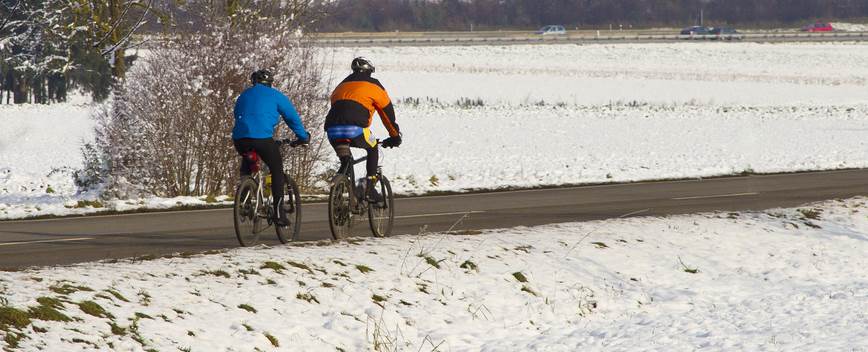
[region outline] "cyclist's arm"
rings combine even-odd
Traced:
[[[396,117],[393,105],[385,89],[381,89],[381,93],[374,97],[374,106],[378,113],[383,124],[391,137],[395,137],[400,136],[400,130],[398,125],[396,122]]]
[[[287,125],[296,135],[299,140],[310,140],[310,135],[303,126],[301,119],[296,109],[289,99],[285,96],[281,96],[283,98],[278,100],[278,111]]]

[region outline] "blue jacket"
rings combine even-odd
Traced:
[[[274,88],[259,83],[243,91],[237,100],[234,109],[235,123],[232,134],[233,140],[245,138],[259,139],[272,138],[281,116],[285,122],[300,140],[309,140],[310,136],[303,126],[299,115],[294,106],[286,96]]]

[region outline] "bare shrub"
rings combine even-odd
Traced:
[[[324,157],[322,122],[327,106],[321,63],[317,61],[316,51],[305,39],[301,26],[308,20],[294,7],[279,13],[269,6],[267,16],[255,9],[236,9],[234,15],[221,17],[203,12],[209,23],[202,31],[174,36],[139,60],[129,71],[125,81],[116,91],[110,107],[99,113],[95,146],[88,151],[89,164],[82,175],[93,174],[92,169],[101,169],[101,177],[113,197],[128,197],[154,195],[167,197],[229,194],[237,181],[239,159],[232,146],[231,133],[235,100],[247,86],[250,73],[257,69],[267,68],[275,72],[275,87],[288,95],[301,114],[304,125],[312,133],[312,147],[290,151],[284,150],[288,171],[299,183],[303,190],[309,190],[315,181],[316,166]],[[287,138],[291,132],[282,124],[275,138]]]

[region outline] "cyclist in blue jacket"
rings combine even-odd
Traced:
[[[298,138],[290,144],[294,146],[309,144],[310,134],[305,130],[298,113],[291,101],[283,94],[272,86],[274,80],[271,72],[267,70],[258,70],[251,75],[252,86],[244,91],[237,99],[234,109],[234,116],[235,122],[232,135],[236,151],[242,156],[249,151],[255,151],[262,159],[270,169],[272,177],[272,184],[271,188],[274,204],[275,223],[279,226],[286,226],[288,222],[286,213],[282,206],[285,183],[283,160],[279,147],[273,138],[275,128],[279,123],[281,117]],[[241,170],[241,176],[250,174],[250,161],[242,157]]]

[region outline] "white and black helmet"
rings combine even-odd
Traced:
[[[268,86],[272,86],[274,79],[272,72],[266,69],[261,69],[256,71],[251,74],[250,80],[252,84],[263,84]]]
[[[375,72],[375,68],[373,64],[367,59],[363,57],[358,57],[352,60],[351,67],[352,71],[357,73],[362,72],[368,72],[372,73]]]

